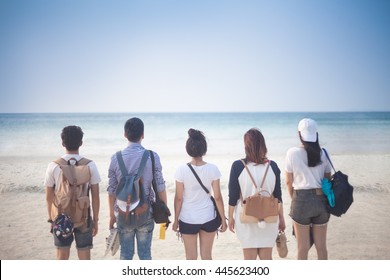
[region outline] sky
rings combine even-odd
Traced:
[[[185,1],[175,0],[114,0],[110,1],[70,0],[0,0],[0,113],[39,112],[209,112],[380,111],[390,111],[390,0],[276,0],[272,1],[258,0],[207,0]]]

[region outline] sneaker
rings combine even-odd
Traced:
[[[287,256],[288,252],[287,244],[287,240],[284,232],[279,232],[279,233],[276,240],[276,244],[278,253],[281,258],[285,258]]]
[[[111,255],[114,256],[118,250],[120,245],[118,232],[116,228],[112,228],[110,231],[110,235],[106,238],[106,246],[105,257],[111,250]]]

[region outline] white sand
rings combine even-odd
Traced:
[[[339,155],[332,157],[337,168],[349,175],[351,184],[355,186],[354,203],[347,214],[340,218],[332,216],[328,230],[328,250],[330,259],[369,260],[390,259],[390,155]],[[49,233],[49,226],[46,222],[47,216],[46,212],[45,197],[42,184],[45,170],[50,159],[44,158],[9,158],[1,157],[0,162],[0,260],[46,260],[55,258],[55,250],[52,237]],[[108,234],[108,212],[107,195],[105,191],[107,183],[107,169],[108,163],[106,159],[95,159],[103,180],[101,184],[101,204],[99,232],[94,240],[93,259],[119,259],[119,253],[115,256],[103,256],[105,248],[105,238]],[[167,231],[165,240],[158,240],[159,226],[156,226],[152,246],[152,257],[156,260],[181,260],[185,259],[183,244],[171,229]],[[227,231],[218,236],[214,243],[213,258],[221,260],[229,259],[236,260],[242,259],[242,251],[235,234]],[[284,176],[282,172],[282,187],[286,222],[289,253],[287,259],[296,259],[296,240],[291,234],[291,220],[288,215],[290,204],[284,184]],[[223,175],[221,182],[226,210],[228,201],[227,192],[227,183],[230,165],[235,158],[215,159],[207,159],[219,165]],[[178,163],[163,159],[164,174],[168,187],[169,208],[173,211],[173,202],[174,192],[172,176],[174,168]],[[309,259],[316,259],[316,253],[313,246],[309,255]],[[77,259],[76,251],[73,244],[70,259]],[[284,166],[282,158],[275,158],[282,171]],[[280,259],[275,248],[273,253],[274,259]]]

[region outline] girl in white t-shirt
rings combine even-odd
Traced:
[[[311,246],[310,239],[312,233],[316,250],[317,250],[318,259],[327,259],[328,257],[326,242],[327,226],[330,215],[327,209],[327,199],[323,193],[321,187],[321,182],[323,178],[328,178],[330,181],[331,167],[325,155],[321,150],[318,139],[317,126],[316,122],[311,119],[303,119],[299,122],[298,131],[302,146],[290,148],[287,153],[285,169],[286,171],[286,181],[287,189],[292,200],[291,204],[290,215],[293,220],[294,230],[297,239],[298,251],[298,259],[307,259],[309,250]]]
[[[172,229],[181,234],[184,242],[186,257],[187,260],[195,260],[198,256],[197,247],[198,237],[200,242],[200,255],[202,260],[208,260],[212,259],[212,249],[214,238],[219,227],[222,232],[226,231],[227,225],[225,219],[223,199],[222,198],[220,188],[220,180],[221,174],[217,166],[213,164],[205,162],[203,158],[207,151],[207,143],[202,131],[191,129],[188,131],[189,137],[186,143],[186,149],[191,158],[190,164],[208,191],[213,194],[220,215],[222,220],[222,224],[218,221],[213,203],[209,195],[203,188],[187,164],[183,164],[175,171],[176,189],[174,204],[175,214],[175,218]]]

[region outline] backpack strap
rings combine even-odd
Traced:
[[[62,157],[60,158],[59,158],[56,160],[54,162],[59,165],[65,165],[69,163],[64,159]]]
[[[270,160],[268,163],[265,171],[264,176],[261,183],[260,188],[254,195],[257,195],[261,193],[262,192],[262,188],[264,184],[268,171],[270,164]],[[244,160],[241,160],[253,184],[253,185],[257,191],[257,184],[256,184],[252,175],[247,166],[247,165]],[[240,193],[241,205],[243,204],[244,200],[242,194],[241,187],[240,189]],[[272,195],[274,194],[269,194]]]
[[[128,173],[125,166],[121,152],[122,151],[118,151],[116,154],[117,159],[119,166],[121,170],[122,176],[123,177],[128,175]]]
[[[154,155],[152,150],[149,150],[150,155],[152,163],[152,186],[155,194],[155,198],[156,202],[160,200],[159,196],[158,195],[157,189],[157,185],[154,172],[155,172],[155,160]]]
[[[205,187],[203,183],[194,169],[190,163],[187,163],[187,165],[191,170],[194,175],[201,186],[208,195],[211,196],[209,190]]]
[[[72,158],[70,158],[76,160],[76,165],[82,165],[82,166],[86,165],[92,161],[92,160],[85,158],[81,158],[78,162],[76,159]],[[54,161],[56,164],[61,165],[66,165],[68,164],[69,166],[69,161],[67,161],[61,157]]]
[[[129,175],[125,165],[121,151],[117,151],[116,155],[120,169],[123,177]],[[143,172],[143,170],[145,166],[149,155],[149,151],[147,150],[145,150],[143,154],[139,168],[136,175],[138,178]]]
[[[143,154],[139,168],[137,174],[138,178],[142,174],[146,164],[146,162],[149,157],[149,151],[147,150],[145,150]]]
[[[322,148],[322,149],[324,152],[326,156],[334,171],[336,174],[336,171],[332,162],[325,148]]]
[[[77,163],[77,165],[83,165],[81,166],[88,165],[91,161],[92,163],[92,160],[85,158],[81,158]]]

